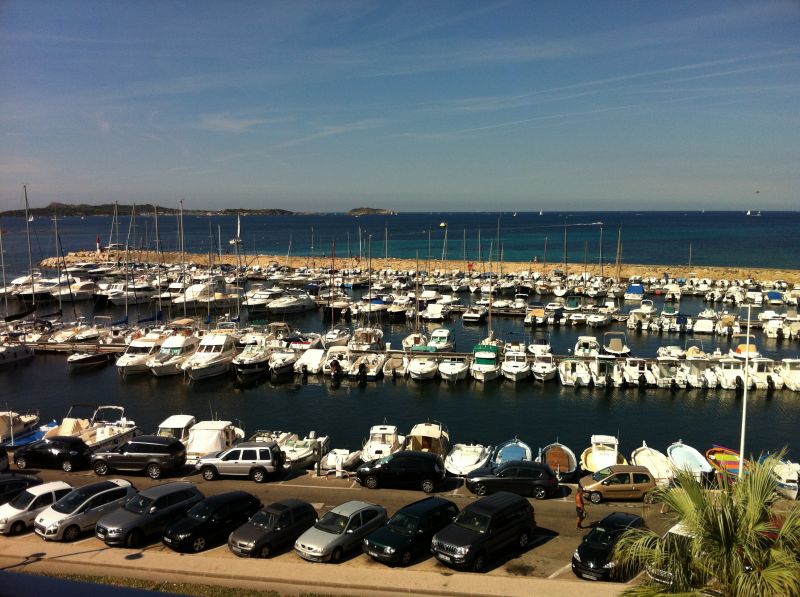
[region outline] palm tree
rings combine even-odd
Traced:
[[[645,567],[651,572],[645,582],[625,591],[625,595],[636,596],[671,594],[729,596],[800,595],[800,509],[797,504],[779,502],[775,490],[778,484],[771,470],[784,454],[780,453],[758,462],[748,462],[745,474],[738,480],[721,475],[709,486],[686,471],[677,472],[675,487],[657,489],[655,497],[677,514],[679,524],[663,537],[648,529],[634,529],[627,531],[616,545],[614,556],[620,573],[628,575]]]

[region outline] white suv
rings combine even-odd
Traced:
[[[70,542],[76,540],[82,531],[93,530],[98,519],[105,514],[117,508],[138,491],[128,480],[118,479],[112,479],[90,484],[76,489],[42,512],[36,519],[34,526],[35,533],[46,540],[66,541]]]
[[[19,534],[32,525],[37,515],[45,509],[72,491],[72,486],[62,481],[55,481],[31,487],[20,493],[8,503],[0,506],[0,534]]]

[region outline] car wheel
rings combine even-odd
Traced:
[[[62,470],[67,473],[72,472],[73,468],[73,464],[71,460],[67,459],[66,459],[62,461],[61,466]]]
[[[333,552],[330,559],[331,563],[337,563],[341,561],[343,555],[343,551],[341,547],[337,547]]]
[[[407,550],[402,553],[401,558],[401,565],[403,566],[407,566],[411,563],[412,556],[411,551]]]
[[[546,499],[547,495],[546,489],[542,486],[535,486],[533,489],[533,497],[538,500]]]
[[[162,472],[161,468],[158,464],[152,463],[147,466],[147,473],[149,477],[153,479],[157,479],[161,476]]]
[[[27,468],[27,461],[25,457],[20,457],[14,461],[18,469],[23,470]]]
[[[518,547],[522,550],[526,549],[530,541],[530,536],[528,530],[524,530],[519,533],[518,539]]]
[[[206,545],[206,541],[204,537],[200,536],[194,539],[192,543],[192,550],[195,552],[199,552],[204,550]]]
[[[80,533],[80,529],[77,525],[73,525],[68,527],[65,531],[63,535],[63,540],[66,542],[72,542],[78,539]]]
[[[140,546],[142,541],[142,533],[139,529],[135,529],[127,534],[125,542],[126,546],[130,548],[136,548]]]
[[[265,545],[261,547],[258,553],[259,557],[262,558],[269,558],[271,553],[271,548],[269,544],[265,544]]]
[[[99,476],[103,476],[107,475],[109,467],[107,463],[103,461],[99,461],[94,464],[94,472]]]
[[[590,501],[594,504],[598,504],[602,502],[603,498],[602,494],[599,492],[595,491],[591,493],[589,497]]]
[[[485,567],[485,556],[483,552],[477,554],[472,564],[472,572],[482,572]]]
[[[421,484],[421,488],[424,493],[430,493],[434,492],[435,488],[435,485],[433,481],[429,479],[424,479]]]
[[[374,476],[368,476],[365,480],[365,486],[370,489],[376,489],[378,486],[378,481],[376,477]]]
[[[207,481],[211,481],[215,479],[217,475],[216,469],[213,467],[207,466],[202,469],[201,473],[203,478]]]
[[[485,484],[479,483],[474,486],[473,491],[476,495],[480,496],[484,496],[488,494],[488,488]]]
[[[10,532],[11,535],[18,535],[24,532],[26,527],[23,521],[15,521],[11,527]]]
[[[251,478],[254,482],[259,483],[263,483],[267,477],[265,469],[258,468],[251,471]]]

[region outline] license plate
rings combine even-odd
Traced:
[[[452,560],[452,558],[450,556],[442,554],[439,554],[439,559],[446,562],[451,562]]]
[[[173,540],[167,537],[163,537],[163,541],[166,543],[173,543]]]
[[[585,579],[591,580],[595,580],[598,578],[594,576],[589,574],[583,573],[580,575]]]
[[[369,549],[368,554],[371,556],[375,557],[379,557],[381,555],[377,552]]]

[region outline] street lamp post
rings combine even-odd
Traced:
[[[744,387],[742,401],[742,415],[740,440],[739,461],[738,477],[742,478],[744,467],[745,444],[746,424],[747,404],[749,381],[749,366],[750,340],[751,304],[748,304],[748,316],[746,336],[746,345],[744,373]]]

